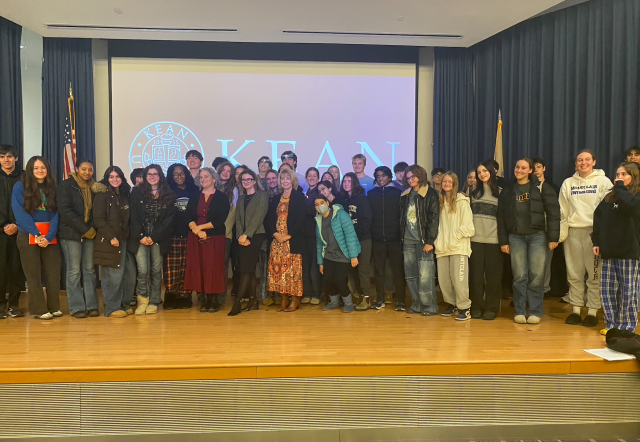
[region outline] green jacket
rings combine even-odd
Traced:
[[[339,203],[332,206],[333,210],[331,224],[336,240],[341,250],[348,259],[357,258],[361,251],[361,246],[357,236],[350,216]],[[315,218],[316,222],[316,244],[318,265],[323,265],[324,261],[324,254],[327,244],[322,235],[322,215],[318,214]]]

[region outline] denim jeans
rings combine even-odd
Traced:
[[[62,239],[60,242],[62,248],[66,266],[66,287],[68,303],[71,314],[82,311],[98,309],[99,305],[96,289],[96,278],[94,262],[94,240],[84,239],[79,241]]]
[[[413,300],[412,310],[420,312],[438,313],[438,308],[435,290],[435,269],[434,252],[425,253],[423,244],[403,244],[404,266],[405,278]]]
[[[513,283],[515,315],[526,315],[527,301],[529,305],[530,315],[540,317],[542,316],[543,308],[544,283],[548,243],[545,231],[529,235],[509,234],[509,241],[510,253],[513,278]]]
[[[114,311],[121,310],[125,311],[129,309],[129,303],[130,299],[125,299],[127,291],[125,289],[125,277],[127,258],[126,241],[120,241],[120,262],[119,267],[102,266],[102,290],[104,309],[104,316],[110,316]]]
[[[124,292],[125,304],[127,306],[130,301],[135,300],[136,293],[137,275],[137,265],[135,255],[127,250],[126,255],[126,260],[124,274]]]
[[[140,244],[136,256],[136,260],[138,272],[137,281],[137,295],[149,298],[149,305],[160,305],[162,301],[161,295],[162,277],[162,272],[163,260],[159,244],[156,243],[151,246]]]

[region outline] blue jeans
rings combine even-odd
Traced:
[[[438,308],[435,290],[435,269],[434,252],[425,253],[423,244],[403,244],[404,266],[405,278],[413,300],[412,310],[420,312],[438,313]]]
[[[136,260],[138,272],[137,281],[137,295],[143,297],[149,298],[149,305],[160,305],[162,301],[161,294],[163,260],[159,244],[156,243],[151,246],[146,246],[140,243],[136,256]]]
[[[128,305],[130,301],[135,300],[136,287],[137,279],[137,265],[135,255],[128,251],[126,253],[126,259],[124,275],[124,296],[126,305]]]
[[[513,278],[513,283],[515,315],[526,315],[527,301],[531,316],[542,317],[543,308],[544,283],[548,243],[545,231],[529,235],[509,234],[509,241],[510,253]]]
[[[68,303],[71,314],[82,311],[98,309],[99,305],[96,289],[96,278],[94,262],[94,240],[84,239],[82,241],[61,239],[60,242],[62,248],[66,266],[66,286]]]
[[[125,275],[127,259],[126,245],[126,241],[120,241],[120,262],[119,267],[102,266],[102,291],[105,316],[110,316],[114,311],[121,310],[125,311],[129,309],[129,302],[131,299],[125,299]]]

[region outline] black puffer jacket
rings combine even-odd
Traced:
[[[372,240],[379,242],[398,241],[401,239],[400,232],[400,201],[402,192],[395,186],[391,184],[384,187],[375,187],[367,193],[372,213],[371,230]]]
[[[173,234],[173,225],[177,208],[175,204],[176,195],[171,191],[171,201],[167,204],[163,204],[153,225],[153,232],[150,237],[154,242],[159,244],[162,255],[168,253],[171,247],[171,243]],[[140,245],[140,240],[145,237],[144,219],[145,215],[145,203],[142,189],[135,187],[132,191],[129,199],[130,213],[130,234],[126,249],[135,255]]]
[[[16,220],[11,206],[13,186],[19,181],[23,172],[21,170],[15,169],[12,173],[7,175],[0,168],[0,233],[2,228],[8,224],[16,224]]]
[[[342,205],[351,218],[359,241],[361,242],[372,238],[371,234],[372,212],[371,206],[369,200],[365,194],[363,193],[346,198]]]
[[[93,220],[93,209],[90,213],[88,222],[85,222],[85,206],[82,191],[74,178],[70,177],[62,182],[57,190],[57,199],[59,215],[59,225],[57,235],[58,239],[74,240],[79,241],[91,228],[95,228]],[[102,193],[107,191],[107,187],[100,183],[93,182],[91,185],[92,201],[92,206],[96,193]]]
[[[416,201],[416,211],[418,228],[423,245],[429,244],[433,246],[438,233],[440,210],[438,193],[429,185],[425,185],[419,189]],[[402,193],[400,205],[401,208],[400,219],[401,239],[404,240],[405,229],[407,220],[407,213],[409,205],[411,188]]]
[[[560,235],[560,208],[557,195],[551,186],[544,183],[541,185],[537,177],[532,175],[530,195],[530,206],[531,228],[540,231],[546,231],[549,242],[558,242]],[[514,183],[510,183],[501,193],[499,198],[497,218],[498,226],[498,238],[501,246],[509,245],[509,234],[514,232],[516,227],[515,208],[515,188]]]
[[[129,234],[129,201],[126,195],[117,194],[110,188],[107,192],[97,194],[94,199],[93,206],[94,221],[97,232],[95,239],[94,258],[94,265],[101,265],[115,268],[119,267],[121,260],[121,248],[111,245],[111,240],[115,238],[120,242],[128,240]]]

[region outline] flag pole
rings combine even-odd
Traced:
[[[504,174],[503,149],[502,136],[502,127],[501,110],[499,109],[497,130],[496,139],[495,149],[494,154],[494,160],[499,164],[499,169],[497,175],[503,178]]]

